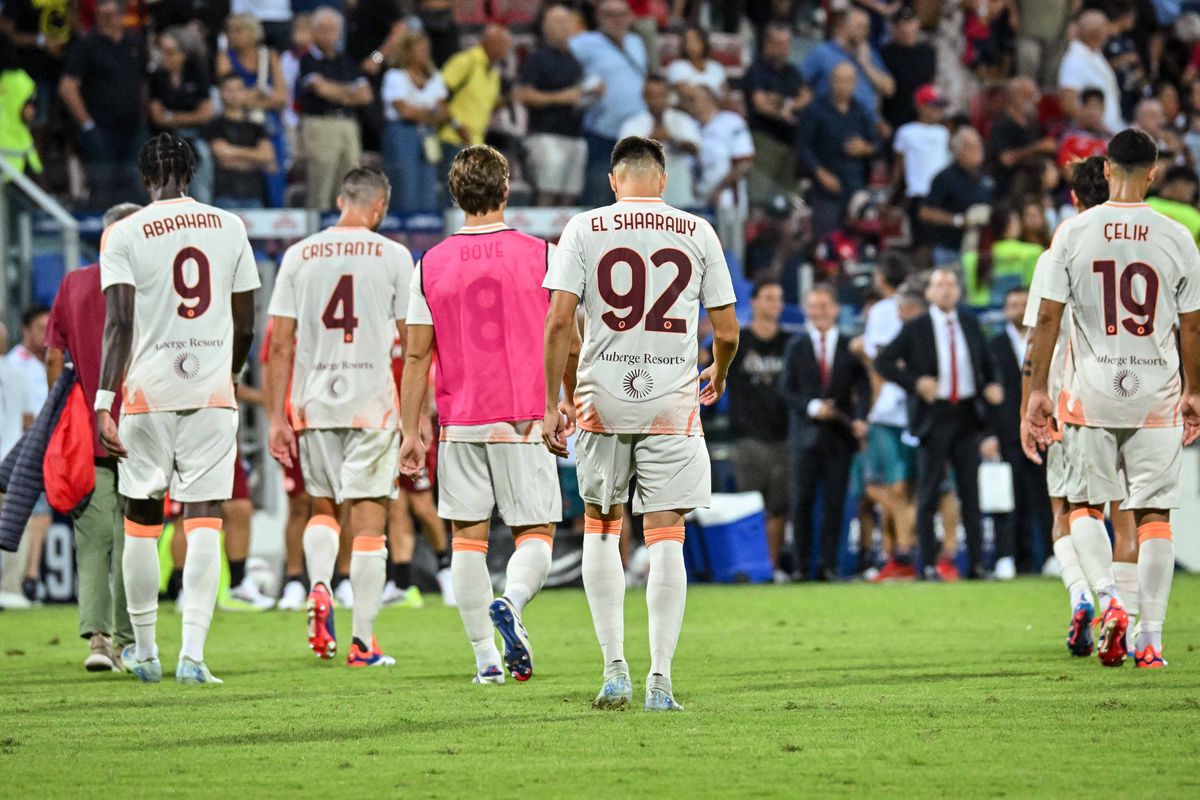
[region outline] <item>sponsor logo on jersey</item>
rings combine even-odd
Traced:
[[[177,376],[188,381],[194,378],[199,374],[200,368],[200,363],[198,358],[193,354],[189,352],[184,352],[175,357],[173,364],[173,370]]]
[[[647,371],[640,369],[634,369],[627,372],[624,377],[622,384],[626,394],[632,398],[636,399],[640,399],[649,395],[653,388],[653,380],[651,375]]]
[[[1127,369],[1122,369],[1115,374],[1113,381],[1113,388],[1115,393],[1122,398],[1128,398],[1133,396],[1139,392],[1141,383],[1140,379],[1136,373]]]

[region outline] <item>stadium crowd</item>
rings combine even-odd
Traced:
[[[1150,204],[1200,236],[1197,166],[1200,161],[1200,5],[1186,0],[773,0],[769,2],[606,0],[538,4],[497,0],[0,0],[0,156],[78,210],[143,198],[134,160],[147,132],[170,131],[189,140],[198,158],[192,195],[226,208],[333,207],[344,172],[361,162],[381,164],[393,182],[392,212],[420,212],[449,206],[444,177],[461,147],[487,141],[506,154],[513,166],[510,206],[597,206],[609,203],[608,158],[619,137],[646,134],[667,146],[669,203],[710,213],[752,290],[726,410],[734,487],[764,494],[770,554],[779,580],[840,579],[846,500],[858,500],[860,572],[876,579],[1011,576],[1052,566],[1045,476],[1019,453],[1015,419],[1025,341],[1024,292],[1058,222],[1073,213],[1069,184],[1076,161],[1104,152],[1109,135],[1133,123],[1154,135],[1164,164]],[[10,447],[45,398],[46,308],[31,308],[22,319],[21,341],[0,366],[0,455]],[[995,561],[985,565],[977,476],[982,462],[1007,462],[1012,474],[1016,507],[995,520]],[[38,596],[39,543],[50,516],[38,508],[28,551],[0,586],[9,604]],[[989,331],[972,310],[999,309]],[[966,558],[957,559],[959,524],[965,533]]]

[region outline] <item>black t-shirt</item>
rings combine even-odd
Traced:
[[[894,79],[896,88],[892,96],[884,100],[882,106],[883,116],[892,127],[896,128],[916,119],[914,96],[917,89],[934,81],[936,73],[936,53],[933,47],[923,42],[910,47],[892,43],[886,46],[881,53],[882,60]]]
[[[66,60],[64,73],[80,81],[83,100],[88,112],[99,128],[116,133],[133,133],[139,128],[142,115],[142,87],[145,67],[140,38],[126,30],[121,41],[116,42],[98,33],[88,35],[73,46]]]
[[[340,115],[354,117],[357,109],[337,105],[327,101],[308,88],[307,83],[313,75],[320,75],[333,82],[352,84],[366,80],[357,62],[349,56],[340,52],[331,58],[326,58],[314,47],[301,58],[296,90],[300,113],[304,115]]]
[[[174,112],[194,112],[210,95],[210,85],[207,75],[203,69],[188,62],[184,68],[178,85],[174,84],[169,74],[161,68],[152,73],[149,80],[149,99],[160,101],[166,110]]]
[[[1023,125],[1004,112],[994,120],[990,130],[987,146],[988,157],[997,186],[997,190],[1001,193],[1005,192],[1017,167],[1006,168],[999,161],[1000,154],[1007,151],[1022,149],[1036,143],[1042,134],[1035,120]]]
[[[346,53],[360,63],[382,44],[389,35],[394,24],[403,19],[397,0],[359,0],[354,5],[345,7],[346,21]]]
[[[545,92],[556,92],[578,85],[583,79],[582,67],[576,57],[569,50],[542,46],[528,56],[521,70],[518,83]],[[529,132],[555,134],[573,137],[581,136],[582,110],[576,105],[551,105],[537,108],[529,116]]]
[[[2,16],[11,22],[16,33],[46,36],[48,40],[70,39],[71,33],[71,0],[4,0]],[[62,71],[62,58],[52,56],[43,49],[36,47],[15,47],[17,62],[35,81],[57,80]]]
[[[789,62],[778,69],[760,58],[752,64],[743,77],[743,91],[746,99],[748,124],[751,130],[767,134],[785,144],[792,145],[796,127],[776,118],[761,114],[755,110],[752,99],[754,91],[765,91],[777,93],[787,99],[795,97],[804,84],[803,77],[797,68]]]
[[[220,160],[214,157],[214,183],[216,196],[237,199],[262,200],[264,187],[263,174],[259,169],[243,170],[231,169],[223,166]],[[210,123],[205,130],[205,137],[208,141],[223,140],[232,146],[255,148],[267,135],[263,126],[251,121],[235,119],[222,115]]]
[[[739,347],[730,367],[727,379],[731,432],[733,436],[773,442],[786,440],[788,429],[788,409],[779,389],[779,382],[784,363],[783,357],[790,335],[781,330],[770,340],[759,339],[748,327],[742,329]]]
[[[973,205],[990,203],[994,192],[995,183],[991,177],[983,173],[972,176],[957,163],[953,163],[935,176],[924,205],[954,214],[964,213]],[[932,245],[955,250],[960,249],[963,235],[962,229],[938,225],[930,225],[928,237]]]

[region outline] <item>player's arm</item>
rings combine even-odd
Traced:
[[[400,468],[402,473],[410,476],[418,474],[426,462],[425,447],[420,434],[420,423],[426,404],[435,340],[433,325],[414,324],[407,327],[407,341],[401,389],[401,427],[402,441],[400,457]]]
[[[1049,369],[1062,320],[1065,304],[1043,296],[1039,305],[1037,323],[1028,341],[1025,360],[1022,370],[1022,407],[1026,409],[1021,432],[1022,447],[1026,455],[1036,463],[1042,463],[1038,448],[1044,449],[1051,441],[1050,419],[1053,411],[1053,403],[1048,394]]]
[[[725,382],[730,365],[737,351],[740,333],[734,305],[730,304],[706,309],[713,327],[713,362],[701,373],[701,381],[708,381],[700,390],[700,402],[708,407],[715,404],[724,392]]]
[[[296,454],[295,439],[290,422],[286,416],[286,396],[292,372],[295,347],[296,319],[289,317],[272,315],[270,342],[264,378],[263,394],[269,421],[269,449],[272,456],[283,465],[291,467]]]
[[[236,377],[241,374],[253,343],[255,319],[255,297],[252,291],[234,292],[231,297],[231,303],[233,322],[232,374]]]
[[[118,283],[109,286],[104,292],[106,303],[106,317],[102,345],[100,385],[96,403],[96,421],[101,441],[111,456],[125,458],[126,452],[117,435],[117,427],[110,410],[114,398],[120,390],[132,346],[133,333],[135,288],[132,284]]]
[[[567,423],[559,405],[560,389],[569,388],[569,398],[574,396],[574,369],[571,370],[570,386],[564,382],[572,350],[578,335],[576,325],[576,311],[580,298],[572,292],[556,290],[551,294],[551,303],[544,328],[544,362],[546,389],[546,405],[543,426],[543,439],[549,450],[559,457],[567,457],[566,439],[569,434]]]
[[[1181,406],[1184,422],[1184,444],[1190,445],[1200,437],[1200,310],[1179,314],[1179,330],[1181,365],[1184,383],[1183,396]]]

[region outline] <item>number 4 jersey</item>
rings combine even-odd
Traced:
[[[135,287],[133,345],[124,383],[123,414],[191,410],[209,407],[236,408],[231,377],[233,322],[230,295],[257,289],[260,284],[255,261],[242,221],[234,214],[185,198],[155,202],[111,227],[102,238],[100,264],[102,290],[121,283]]]
[[[392,372],[392,353],[397,321],[405,320],[414,260],[406,247],[364,228],[332,227],[290,246],[282,260],[269,308],[269,315],[296,319],[296,342],[291,393],[295,429],[397,429],[398,396]]]
[[[1048,255],[1043,297],[1070,305],[1073,320],[1066,383],[1059,401],[1058,417],[1064,422],[1083,426],[1113,428],[1168,427],[1182,425],[1179,413],[1181,386],[1176,335],[1179,314],[1200,310],[1200,254],[1187,229],[1144,205],[1109,202],[1088,210],[1060,225]]]
[[[612,205],[576,215],[565,228],[545,282],[545,288],[569,292],[581,298],[586,320],[579,365],[576,399],[579,428],[596,433],[703,435],[699,418],[697,368],[699,307],[723,307],[736,301],[722,247],[711,225],[701,218],[666,205],[657,198],[627,198]]]

